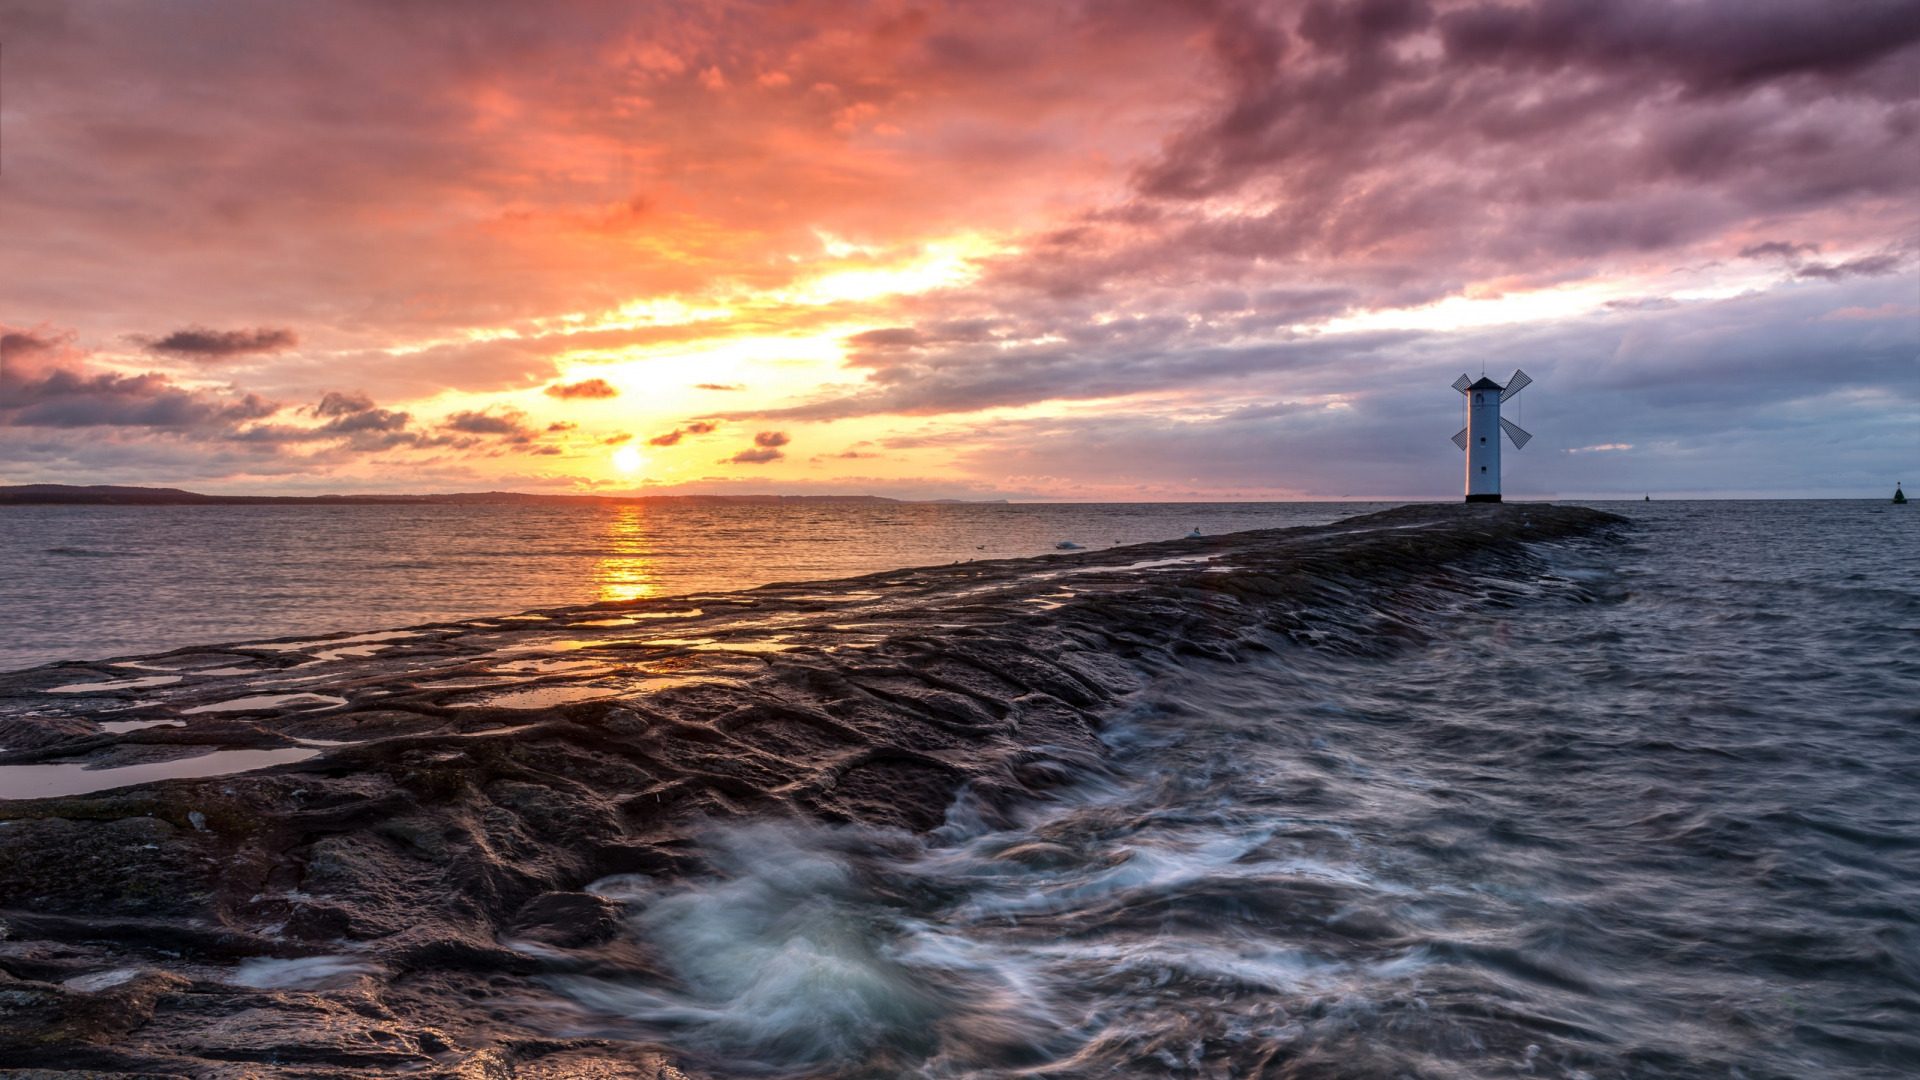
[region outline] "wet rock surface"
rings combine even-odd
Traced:
[[[644,1043],[551,1037],[545,977],[591,971],[614,948],[629,971],[650,961],[621,935],[623,906],[584,887],[623,874],[668,881],[709,869],[701,833],[713,823],[768,818],[855,823],[917,835],[938,828],[964,788],[970,809],[991,819],[1099,765],[1101,720],[1161,669],[1299,649],[1381,653],[1421,639],[1409,614],[1439,595],[1483,592],[1477,573],[1526,560],[1525,544],[1617,529],[1623,520],[1593,510],[1509,504],[1409,507],[1317,528],[1252,532],[1099,551],[883,573],[857,579],[573,608],[376,634],[195,648],[113,662],[56,665],[0,676],[0,807],[0,1063],[28,1076],[190,1076],[688,1077],[711,1074]],[[1004,856],[1037,867],[1071,857],[1065,847],[1036,842]],[[174,777],[116,787],[120,770],[175,769]],[[273,763],[222,754],[285,753]]]

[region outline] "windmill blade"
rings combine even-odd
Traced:
[[[1517,450],[1523,448],[1532,437],[1531,434],[1522,429],[1510,420],[1502,417],[1501,422],[1502,428],[1512,440]]]
[[[1464,428],[1452,437],[1452,441],[1463,451],[1467,450],[1468,444],[1468,429]]]
[[[1534,381],[1521,370],[1516,369],[1513,377],[1502,392],[1499,400],[1504,403]]]
[[[1455,389],[1463,394],[1466,394],[1473,381],[1469,376],[1463,373],[1452,385]]]

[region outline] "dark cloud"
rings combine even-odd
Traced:
[[[568,421],[557,421],[548,424],[546,430],[549,433],[559,433],[578,429],[579,425],[576,423]]]
[[[1892,274],[1900,269],[1902,260],[1897,254],[1875,254],[1835,264],[1814,263],[1798,266],[1794,273],[1797,278],[1833,281],[1856,276],[1882,276]]]
[[[756,446],[764,448],[775,448],[784,446],[789,444],[791,440],[786,433],[778,431],[765,431],[755,434],[754,441]]]
[[[1797,279],[1835,282],[1852,277],[1872,277],[1892,274],[1900,270],[1906,261],[1905,255],[1897,251],[1884,251],[1834,263],[1810,262],[1804,257],[1819,254],[1820,248],[1818,244],[1770,241],[1741,248],[1738,254],[1744,258],[1783,261]]]
[[[1614,70],[1675,82],[1699,91],[1722,91],[1795,76],[1838,76],[1864,68],[1920,41],[1920,8],[1905,0],[1859,0],[1839,10],[1824,4],[1722,0],[1677,4],[1655,0],[1542,0],[1528,5],[1486,4],[1454,9],[1439,19],[1449,57],[1458,61],[1548,72],[1571,68]]]
[[[602,445],[619,445],[630,441],[635,437],[630,433],[621,433],[601,439]]]
[[[526,424],[526,414],[520,410],[508,408],[498,412],[463,410],[450,415],[440,425],[443,429],[464,434],[484,436],[500,436],[513,443],[529,443],[537,432]]]
[[[314,408],[315,415],[326,417],[339,417],[366,412],[375,408],[375,403],[371,396],[361,391],[347,392],[330,391],[326,393]]]
[[[587,399],[605,399],[617,397],[620,392],[603,378],[593,378],[569,384],[554,384],[546,387],[544,393],[549,396],[564,400]]]
[[[697,383],[692,388],[711,391],[742,391],[746,389],[745,384]]]
[[[1779,241],[1769,241],[1742,248],[1738,253],[1739,257],[1756,259],[1775,258],[1795,260],[1804,254],[1819,254],[1819,245],[1811,243],[1794,243]]]
[[[283,406],[252,393],[229,399],[182,387],[163,374],[124,375],[110,372],[88,372],[58,366],[28,378],[7,380],[0,415],[8,426],[64,428],[110,426],[182,430],[222,428],[274,415]]]
[[[1601,257],[1688,248],[1751,221],[1869,199],[1897,200],[1920,161],[1911,73],[1920,36],[1920,6],[1904,0],[1875,0],[1839,12],[1819,3],[1637,0],[1554,0],[1432,9],[1418,0],[1315,0],[1302,6],[1225,4],[1212,10],[1209,43],[1226,99],[1172,135],[1135,176],[1138,202],[1088,216],[999,268],[999,276],[1063,297],[1174,274],[1215,282],[1286,273],[1289,264],[1354,289],[1368,307],[1457,290],[1462,275],[1542,273]],[[1441,51],[1410,46],[1431,25],[1440,32]]]
[[[739,451],[729,459],[725,459],[720,463],[745,464],[762,464],[783,459],[786,455],[781,450],[771,447],[761,447]]]
[[[240,356],[279,352],[297,345],[300,337],[289,328],[259,328],[221,331],[195,326],[175,331],[162,337],[137,339],[148,351],[204,361],[218,361]]]
[[[0,326],[0,360],[36,357],[72,347],[75,336],[71,331],[59,332],[46,328],[31,330],[19,330]]]
[[[25,351],[31,363],[0,389],[0,423],[10,427],[61,428],[114,428],[164,432],[172,438],[210,447],[239,444],[255,454],[303,444],[331,444],[326,453],[358,453],[434,443],[406,430],[411,420],[409,413],[379,408],[370,396],[361,391],[330,391],[305,412],[326,421],[318,426],[260,423],[282,412],[285,406],[256,393],[218,393],[180,385],[163,373],[128,374],[87,369],[84,355],[71,348],[69,335],[45,334],[34,337],[38,344]],[[53,357],[53,363],[32,364],[32,356]]]
[[[702,435],[711,433],[717,429],[718,425],[710,421],[695,421],[669,432],[655,436],[647,440],[650,446],[668,447],[678,445],[687,435]]]
[[[325,436],[354,434],[366,432],[396,432],[404,430],[412,419],[409,413],[378,408],[370,408],[338,416],[316,430],[318,434]]]

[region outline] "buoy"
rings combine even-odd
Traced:
[[[1904,494],[1901,484],[1897,483],[1895,492],[1892,501],[1893,504],[1902,505],[1906,504],[1908,500]]]
[[[1188,534],[1186,538],[1189,539],[1201,538],[1202,534],[1198,527],[1194,527],[1192,531]]]
[[[1071,541],[1063,541],[1056,544],[1056,550],[1079,550],[1083,547]]]

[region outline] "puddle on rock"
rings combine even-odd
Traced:
[[[543,639],[528,641],[494,650],[488,656],[515,656],[533,653],[568,652],[602,646],[619,639],[598,638],[594,639]]]
[[[32,799],[72,796],[167,779],[198,778],[229,775],[305,760],[321,753],[319,749],[297,748],[224,750],[193,757],[99,769],[80,763],[65,763],[0,766],[0,799]]]
[[[152,727],[161,726],[184,727],[182,722],[169,719],[159,720],[115,721],[101,722],[99,725],[104,732],[111,734],[119,734]]]
[[[46,693],[87,693],[104,692],[170,685],[182,681],[182,676],[177,675],[156,676],[88,683],[78,683],[49,688]]]
[[[323,662],[334,662],[345,658],[364,659],[393,646],[398,643],[373,643],[320,651],[313,654],[315,660]]]
[[[782,635],[778,638],[754,641],[718,642],[692,645],[692,651],[703,652],[769,653],[788,651],[801,646],[790,643],[783,643],[780,639],[789,635]]]
[[[548,658],[521,660],[492,665],[493,671],[527,674],[550,674],[564,672],[577,672],[585,669],[606,667],[601,662],[593,660]]]
[[[374,642],[384,642],[425,636],[422,632],[410,631],[389,631],[336,638],[318,639],[288,642],[252,643],[234,647],[255,650],[280,652],[297,651],[315,647],[334,647]]]
[[[620,687],[564,685],[535,687],[489,695],[469,701],[453,703],[458,706],[521,709],[540,709],[591,699],[616,696],[627,691]]]
[[[276,709],[281,708],[346,705],[346,699],[332,696],[308,693],[277,695],[256,695],[182,710],[183,715],[252,710]]]

